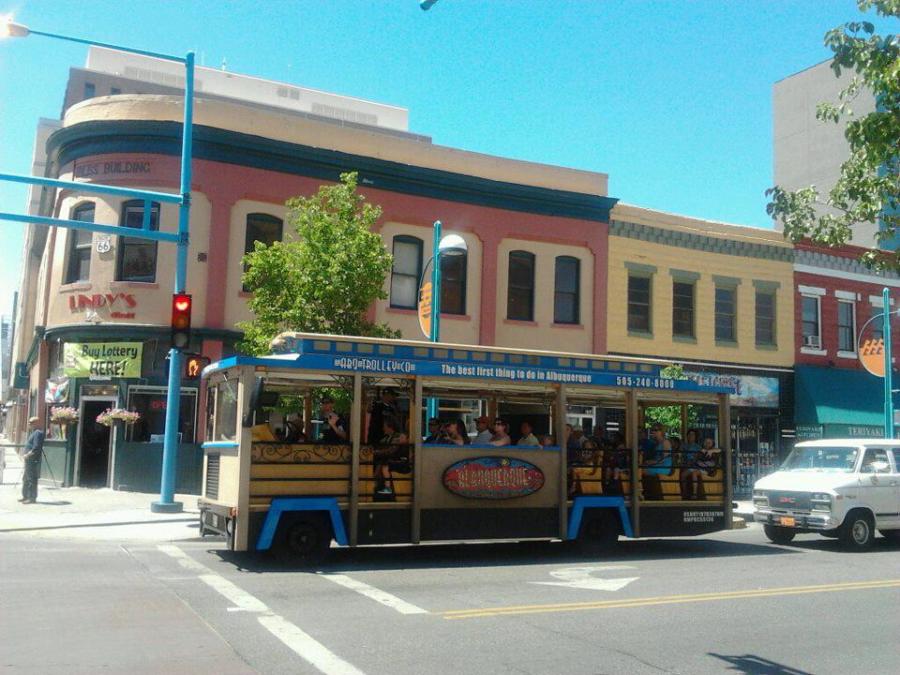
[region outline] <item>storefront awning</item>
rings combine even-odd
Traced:
[[[795,420],[797,425],[820,424],[861,425],[884,426],[884,405],[883,380],[864,371],[797,365],[795,369]]]

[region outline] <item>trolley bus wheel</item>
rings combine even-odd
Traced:
[[[615,550],[618,541],[619,531],[619,523],[614,514],[608,510],[590,510],[585,512],[578,538],[579,547],[585,552],[594,554],[603,553],[609,553]]]
[[[794,530],[784,527],[766,524],[764,527],[765,536],[772,542],[776,544],[788,544],[793,540],[796,534]]]
[[[286,524],[279,551],[280,556],[292,562],[308,565],[319,563],[325,558],[330,548],[332,537],[331,529],[324,517],[318,517],[322,514],[309,514],[293,520]]]

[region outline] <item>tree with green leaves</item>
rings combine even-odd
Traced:
[[[392,258],[379,234],[371,230],[382,214],[380,207],[370,204],[357,191],[357,173],[344,173],[336,185],[323,185],[312,197],[297,197],[288,201],[287,222],[296,232],[296,240],[276,242],[269,247],[259,241],[243,259],[244,267],[243,282],[252,295],[248,303],[255,318],[238,325],[245,333],[239,348],[245,353],[257,355],[270,353],[269,343],[282,331],[381,337],[399,337],[399,333],[384,325],[367,321],[366,314],[374,300],[385,298],[384,281],[392,266]]]
[[[824,123],[840,123],[846,121],[845,135],[850,147],[849,157],[842,164],[839,179],[826,195],[822,195],[815,185],[792,191],[776,186],[765,192],[771,198],[766,211],[783,225],[785,236],[796,243],[807,238],[818,244],[836,246],[851,241],[853,225],[864,223],[879,225],[877,237],[879,243],[893,239],[900,225],[900,38],[896,33],[883,36],[876,34],[874,25],[866,21],[853,21],[829,31],[825,36],[825,43],[834,53],[831,67],[839,78],[844,70],[855,72],[851,82],[840,94],[838,103],[824,102],[817,107],[817,118]],[[900,251],[873,249],[865,253],[863,260],[873,268],[900,271]],[[900,18],[900,0],[857,0],[861,12],[873,10],[881,17]],[[874,95],[876,110],[860,118],[853,115],[852,104],[861,95]]]
[[[680,405],[670,405],[666,406],[655,406],[646,408],[644,412],[644,419],[647,427],[657,423],[661,424],[665,427],[668,434],[680,436],[682,427],[682,410]],[[674,363],[661,369],[660,376],[666,378],[678,380],[684,380],[688,379],[684,372],[683,365]],[[699,420],[699,408],[690,403],[687,407],[686,427],[690,428],[696,426]]]

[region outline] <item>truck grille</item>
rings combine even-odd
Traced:
[[[810,494],[802,492],[770,491],[768,495],[769,506],[774,509],[794,511],[810,511],[811,505]]]
[[[220,454],[209,454],[207,457],[207,465],[206,482],[204,494],[207,498],[214,499],[218,499],[220,470]]]

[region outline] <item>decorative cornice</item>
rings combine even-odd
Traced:
[[[219,162],[337,182],[342,172],[359,171],[359,185],[412,195],[502,209],[608,223],[611,209],[618,200],[610,197],[544,188],[493,180],[281,141],[196,124],[193,129],[193,158]],[[47,141],[48,157],[55,171],[71,161],[95,155],[118,153],[142,153],[180,156],[181,124],[167,121],[105,120],[79,123],[54,132]]]
[[[748,242],[693,233],[612,219],[610,223],[609,235],[614,236],[635,239],[652,243],[683,248],[711,253],[763,259],[785,262],[793,262],[793,248]]]
[[[860,275],[870,278],[873,284],[885,280],[900,280],[900,274],[893,272],[876,272],[857,259],[851,257],[831,255],[825,252],[813,251],[798,247],[795,251],[795,266],[812,267],[855,275]],[[809,271],[805,269],[801,271]]]

